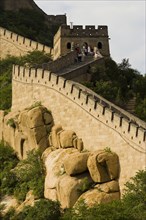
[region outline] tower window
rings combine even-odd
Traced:
[[[69,41],[67,44],[67,49],[71,49],[71,43]]]
[[[98,49],[102,49],[102,43],[100,42],[98,42],[98,46],[97,44]]]

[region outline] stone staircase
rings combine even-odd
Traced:
[[[71,72],[86,65],[88,65],[95,61],[95,58],[92,56],[86,56],[83,61],[79,62],[80,61],[77,61],[73,64],[56,72],[57,75],[63,75],[69,72]]]
[[[56,74],[63,77],[68,80],[73,80],[78,82],[83,81],[88,81],[89,76],[87,76],[92,65],[96,65],[95,64],[100,62],[104,62],[102,57],[99,57],[95,58],[92,56],[86,56],[83,61],[79,62],[80,61],[77,61],[73,64],[60,70],[54,73]]]
[[[136,96],[134,96],[134,97],[130,99],[125,107],[125,109],[129,112],[133,114],[134,112],[135,107],[136,103]]]

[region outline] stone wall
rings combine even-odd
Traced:
[[[56,60],[52,61],[48,63],[43,64],[42,67],[44,69],[50,70],[52,72],[57,72],[64,68],[65,68],[75,63],[75,59],[77,56],[75,51],[70,51],[72,52],[68,53],[65,55],[61,57]]]
[[[21,36],[16,34],[1,27],[0,28],[0,59],[5,58],[7,55],[22,56],[28,53],[28,51],[35,51],[33,50],[45,51],[46,53],[53,54],[53,49],[37,42]]]
[[[41,101],[44,106],[51,110],[54,119],[54,123],[62,125],[65,129],[74,130],[78,136],[82,138],[86,149],[92,151],[108,147],[119,155],[121,169],[120,178],[120,186],[123,190],[124,183],[129,180],[130,177],[135,175],[136,171],[145,168],[146,156],[146,123],[128,113],[102,98],[89,91],[87,88],[58,76],[46,70],[38,69],[29,69],[22,67],[14,66],[13,69],[12,110],[21,110],[37,101]]]

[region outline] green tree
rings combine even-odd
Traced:
[[[1,26],[11,31],[28,38],[32,40],[34,40],[51,47],[53,47],[53,37],[57,31],[60,25],[53,25],[51,22],[50,24],[46,21],[46,17],[41,13],[37,11],[33,10],[25,9],[21,9],[21,10],[13,12],[14,11],[2,11],[1,9],[0,18],[0,22]]]
[[[11,85],[12,77],[12,66],[13,64],[22,65],[22,66],[25,65],[29,67],[32,67],[41,66],[41,64],[51,61],[51,55],[40,51],[35,50],[37,51],[30,52],[26,55],[21,57],[8,56],[4,59],[0,60],[0,109],[5,110],[10,108],[11,107],[12,93],[12,83]]]
[[[1,192],[1,196],[5,195],[6,194],[13,194],[13,189],[16,183],[16,178],[14,174],[10,171],[17,165],[19,161],[15,153],[11,147],[6,145],[3,145],[5,144],[1,142],[0,145],[0,174],[1,172],[0,178]]]
[[[28,153],[27,159],[23,160],[21,160],[17,166],[13,171],[17,178],[17,183],[14,190],[14,194],[16,198],[20,200],[24,200],[26,195],[29,190],[33,190],[33,192],[36,198],[43,198],[44,196],[44,189],[45,171],[44,166],[41,157],[41,153],[40,151],[33,150]]]
[[[16,216],[14,216],[13,220],[32,220],[35,216],[35,220],[59,220],[61,214],[60,211],[60,204],[57,202],[45,199],[39,199],[41,200],[37,201],[33,207],[27,206],[24,208],[22,212],[21,212]]]

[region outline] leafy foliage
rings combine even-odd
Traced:
[[[7,121],[7,125],[12,126],[10,127],[16,128],[15,122],[13,118],[11,118]]]
[[[38,11],[26,9],[21,9],[21,10],[13,12],[14,11],[1,11],[0,16],[0,22],[1,26],[11,31],[28,38],[39,42],[43,44],[47,45],[51,47],[53,46],[53,37],[54,35],[57,31],[59,27],[59,25],[53,25],[51,24],[47,25],[45,16],[41,13],[38,12]]]
[[[43,196],[44,190],[44,186],[45,172],[43,164],[41,157],[41,152],[32,150],[32,151],[29,152],[28,155],[27,159],[23,160],[21,160],[17,166],[13,171],[13,172],[16,176],[17,182],[14,192],[15,197],[19,199],[20,200],[24,200],[26,195],[29,190],[33,190],[33,192],[37,199],[38,198],[42,198]]]
[[[145,102],[146,96],[146,74],[145,76],[141,75],[138,71],[131,68],[128,59],[123,59],[121,63],[117,64],[116,62],[111,59],[105,59],[105,68],[102,67],[104,66],[96,66],[92,67],[90,71],[91,75],[91,81],[87,83],[85,83],[86,86],[90,88],[94,91],[107,99],[124,108],[128,102],[132,97],[136,97],[136,100],[135,115],[142,119],[146,121],[146,100]]]
[[[1,191],[2,195],[13,195],[19,200],[24,200],[26,195],[29,190],[33,190],[33,192],[36,198],[42,198],[43,196],[44,190],[44,186],[45,172],[43,164],[41,157],[41,152],[37,151],[29,151],[27,159],[19,161],[18,160],[14,152],[10,147],[6,146],[4,146],[1,142],[0,147],[0,163],[2,164],[1,169],[1,180],[0,178],[1,184]]]
[[[11,170],[12,169],[17,165],[19,160],[18,159],[12,148],[9,146],[3,145],[5,144],[1,142],[0,145],[0,165],[1,163],[0,170],[0,174],[1,172],[0,178],[1,192],[1,196],[7,193],[8,194],[14,193],[13,192],[13,188],[15,184],[16,180],[14,175],[10,172]]]
[[[49,62],[51,59],[51,58],[50,54],[47,54],[43,52],[37,51],[32,51],[34,52],[30,52],[26,55],[21,57],[8,56],[6,59],[0,60],[0,100],[0,109],[5,110],[5,109],[9,109],[11,107],[12,91],[12,87],[11,83],[12,77],[12,66],[13,64],[22,65],[26,65],[29,67],[35,67],[37,63],[37,65],[41,65],[41,64]]]
[[[34,215],[36,220],[59,220],[60,214],[61,216],[60,209],[60,204],[57,202],[49,200],[43,199],[39,199],[41,200],[37,201],[33,207],[27,206],[23,209],[23,211],[18,214],[18,215],[13,218],[16,220],[30,220],[34,219]]]
[[[0,162],[2,166],[0,168],[1,174],[1,188],[2,194],[13,194],[19,199],[23,200],[28,190],[32,189],[37,198],[40,198],[33,207],[28,206],[23,209],[24,210],[17,215],[14,210],[10,210],[2,219],[7,220],[9,219],[14,220],[23,220],[21,219],[29,220],[33,219],[34,215],[36,220],[46,220],[44,219],[57,220],[61,219],[64,220],[125,220],[146,220],[146,170],[138,171],[135,177],[132,177],[130,181],[126,183],[126,187],[123,198],[118,201],[114,201],[110,203],[96,205],[92,207],[87,207],[84,201],[82,201],[72,209],[67,209],[61,215],[61,211],[59,203],[41,198],[42,197],[43,197],[44,173],[44,168],[41,159],[41,154],[37,151],[33,151],[28,154],[28,158],[19,162],[13,150],[9,147],[1,143],[0,146]],[[83,191],[85,191],[88,186],[88,182],[85,180]],[[4,207],[0,207],[1,212]]]
[[[90,189],[93,183],[90,182],[87,177],[86,177],[82,179],[81,184],[78,190],[82,192],[82,193]]]

